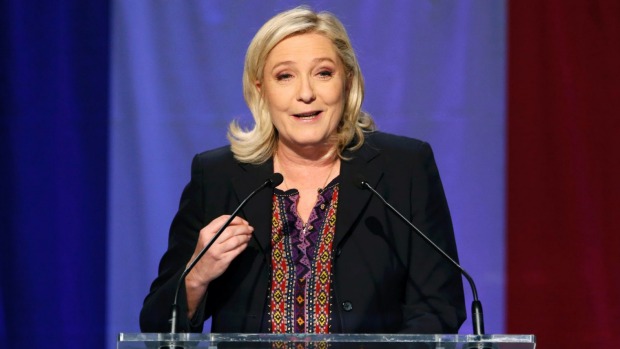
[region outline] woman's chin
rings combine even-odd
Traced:
[[[335,146],[335,142],[330,142],[329,137],[311,136],[305,136],[301,137],[294,137],[287,141],[281,142],[284,146],[292,149],[293,150],[323,150],[328,149]]]

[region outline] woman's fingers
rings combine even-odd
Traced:
[[[239,217],[235,217],[226,228],[196,265],[192,271],[191,279],[200,284],[208,285],[209,282],[223,274],[230,264],[247,246],[251,238],[254,228],[246,221]],[[226,215],[215,219],[202,229],[200,233],[199,241],[194,252],[192,259],[196,257],[200,252],[214,237],[217,232],[230,217]]]

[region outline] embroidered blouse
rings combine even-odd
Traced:
[[[331,308],[333,303],[331,287],[332,275],[332,244],[334,238],[339,185],[336,178],[318,194],[317,202],[310,214],[308,222],[304,224],[297,211],[299,193],[295,188],[285,192],[275,189],[273,197],[273,208],[271,242],[271,278],[268,315],[270,333],[330,333],[332,322]]]

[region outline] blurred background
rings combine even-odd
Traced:
[[[570,348],[616,344],[620,339],[620,225],[614,217],[620,210],[620,144],[620,3],[614,0],[570,1],[439,0],[391,1],[274,1],[140,0],[96,1],[60,0],[55,2],[4,0],[0,10],[0,346],[13,347],[114,348],[118,332],[139,332],[138,314],[167,243],[168,228],[189,175],[193,154],[226,144],[226,127],[235,119],[248,126],[252,121],[242,97],[241,80],[245,50],[257,29],[276,13],[302,4],[335,13],[346,26],[357,53],[366,82],[365,110],[372,114],[381,130],[428,141],[433,147],[453,217],[461,263],[475,278],[484,307],[487,333],[535,334],[541,347]],[[473,333],[469,319],[460,329],[463,334]],[[472,295],[466,284],[467,304]]]

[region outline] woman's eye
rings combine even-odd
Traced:
[[[332,71],[328,70],[323,70],[318,73],[319,77],[323,78],[327,78],[332,77],[333,74]]]
[[[288,80],[292,78],[292,74],[286,73],[281,73],[276,75],[276,79],[279,81],[283,81]]]

